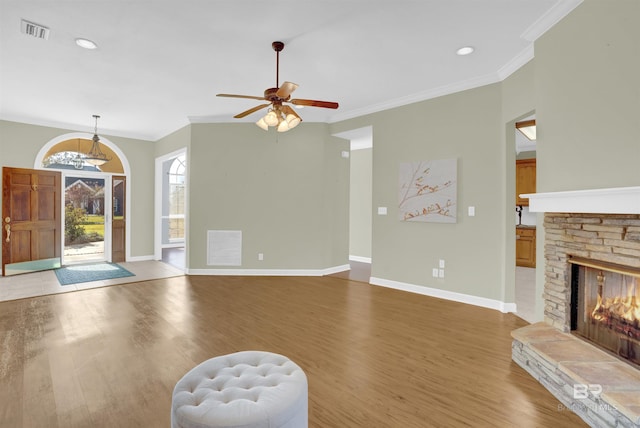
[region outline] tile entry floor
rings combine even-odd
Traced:
[[[118,264],[133,273],[135,277],[130,277],[74,284],[61,286],[53,270],[4,277],[0,277],[0,301],[5,301],[38,296],[62,293],[119,284],[184,275],[182,270],[160,261],[141,261],[137,262],[123,262]]]

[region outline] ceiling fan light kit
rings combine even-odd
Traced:
[[[339,105],[337,102],[333,102],[303,99],[291,99],[291,94],[297,89],[299,85],[286,81],[280,87],[279,82],[279,53],[284,49],[284,43],[279,41],[274,41],[271,46],[276,53],[276,87],[265,89],[264,97],[232,94],[216,94],[220,97],[243,98],[269,101],[269,104],[263,104],[252,108],[234,116],[234,118],[242,118],[266,107],[270,107],[268,113],[257,121],[256,125],[268,132],[269,127],[276,127],[278,132],[285,132],[296,127],[303,120],[291,107],[282,103],[289,103],[299,106],[307,106],[337,109]]]

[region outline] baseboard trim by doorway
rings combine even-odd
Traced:
[[[497,310],[504,313],[516,312],[516,303],[508,303],[496,300],[444,290],[400,282],[373,277],[370,277],[370,284],[411,292],[424,295],[486,308]]]
[[[351,255],[349,255],[349,260],[359,262],[371,264],[372,263],[372,259],[370,257],[366,257]]]

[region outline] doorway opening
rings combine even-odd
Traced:
[[[537,214],[529,211],[529,200],[518,195],[536,192],[536,139],[532,140],[514,126],[513,131],[515,146],[515,160],[510,157],[510,162],[514,162],[515,202],[514,212],[515,224],[515,268],[514,299],[518,316],[531,323],[535,322],[538,318],[536,308],[537,295],[536,286],[536,242]],[[535,121],[535,114],[531,114],[515,122],[530,121]]]
[[[80,176],[72,174],[64,174],[64,240],[63,263],[68,264],[107,260],[105,249],[105,237],[106,233],[105,218],[110,209],[110,198],[106,198],[106,179],[97,175]]]
[[[350,272],[337,274],[335,276],[345,276],[350,279],[369,283],[371,277],[372,259],[372,176],[373,142],[372,127],[369,126],[337,134],[335,136],[350,140],[350,150],[349,154],[350,164],[349,209],[349,258]]]
[[[57,170],[61,172],[61,224],[62,235],[60,244],[62,265],[101,261],[123,262],[128,259],[130,244],[128,239],[130,224],[126,221],[129,211],[129,182],[126,178],[129,174],[129,166],[126,158],[117,146],[104,137],[100,137],[100,146],[108,161],[99,165],[89,163],[86,156],[93,144],[92,135],[84,133],[70,133],[56,137],[43,146],[35,159],[34,168],[41,169]]]

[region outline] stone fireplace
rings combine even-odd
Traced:
[[[562,403],[556,411],[574,411],[590,425],[600,427],[640,427],[640,368],[638,364],[638,312],[636,304],[640,299],[638,284],[640,276],[640,187],[529,195],[531,211],[544,212],[544,321],[513,331],[512,359],[526,370],[547,388]],[[597,346],[593,342],[598,340],[602,342]],[[583,296],[578,295],[582,286]]]

